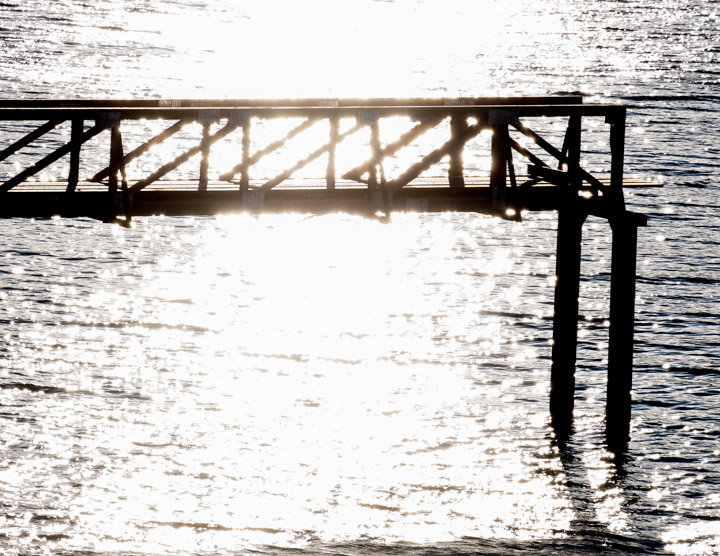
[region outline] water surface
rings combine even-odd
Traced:
[[[301,553],[647,553],[714,554],[720,552],[717,285],[720,275],[718,193],[718,3],[709,1],[532,3],[525,0],[474,2],[247,2],[102,2],[13,0],[0,3],[0,83],[3,97],[176,97],[429,96],[584,93],[588,102],[608,100],[629,104],[626,171],[664,181],[665,188],[629,193],[628,206],[650,216],[650,227],[640,231],[632,437],[627,453],[618,458],[606,449],[603,435],[609,282],[610,234],[606,223],[590,218],[585,228],[575,432],[566,446],[557,446],[549,423],[548,402],[556,218],[534,213],[518,224],[470,214],[394,214],[389,224],[340,214],[138,219],[130,230],[86,220],[0,221],[1,240],[0,449],[0,545],[6,553],[130,554]],[[603,165],[600,143],[582,155],[590,167]],[[4,126],[3,138],[21,132]]]

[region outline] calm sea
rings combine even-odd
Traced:
[[[553,441],[548,405],[555,235],[554,214],[528,214],[520,224],[467,214],[394,214],[389,224],[345,215],[226,216],[215,218],[138,218],[131,230],[84,219],[0,220],[0,551],[6,554],[556,554],[577,553],[720,554],[720,246],[720,3],[714,0],[535,2],[531,0],[262,1],[206,0],[3,0],[0,4],[0,97],[242,98],[489,95],[582,92],[589,102],[618,101],[629,105],[626,172],[660,180],[666,187],[627,194],[630,209],[649,214],[650,226],[640,230],[632,436],[628,452],[617,459],[605,448],[603,433],[607,336],[610,234],[604,221],[590,219],[585,226],[575,433],[562,451]],[[2,123],[2,143],[22,131]]]

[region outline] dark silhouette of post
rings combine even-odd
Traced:
[[[588,215],[581,207],[578,192],[582,179],[580,171],[581,137],[581,118],[570,116],[565,138],[566,158],[568,183],[561,187],[558,216],[556,265],[551,376],[550,406],[552,422],[558,436],[566,436],[571,429],[574,406],[575,376],[581,259],[582,227]]]
[[[612,244],[610,315],[606,416],[606,439],[611,448],[621,448],[629,441],[631,409],[632,370],[633,360],[636,264],[637,224],[631,213],[626,213],[610,220],[613,235]]]
[[[448,180],[450,187],[465,187],[463,157],[463,143],[461,143],[451,151],[449,157]],[[466,130],[468,126],[467,117],[453,116],[450,120],[451,137],[458,140]]]
[[[73,119],[71,123],[71,139],[72,147],[70,153],[70,167],[68,177],[68,182],[66,192],[71,193],[75,191],[77,187],[79,177],[80,151],[82,144],[82,138],[84,125],[84,121],[81,119]]]
[[[606,442],[613,451],[619,452],[624,450],[629,439],[630,431],[632,379],[634,339],[637,238],[637,227],[647,225],[646,215],[626,211],[622,189],[625,140],[625,111],[623,110],[607,120],[610,125],[611,169],[610,200],[611,211],[608,217],[612,230],[612,242],[610,316],[606,413]]]
[[[120,125],[118,122],[112,124],[110,128],[111,134],[110,159],[109,167],[110,171],[108,185],[108,191],[111,200],[111,204],[115,202],[115,197],[118,190],[118,174],[120,167],[122,153]]]
[[[553,337],[550,394],[550,408],[553,425],[560,436],[567,435],[571,427],[574,405],[575,375],[577,340],[577,328],[579,308],[579,295],[582,229],[586,216],[570,206],[564,206],[559,210],[558,219],[556,263],[556,278],[554,304]]]
[[[250,117],[246,115],[243,119],[242,124],[242,161],[243,165],[241,170],[240,185],[240,190],[243,195],[249,191],[249,170],[251,154],[250,151],[251,147],[250,126],[251,124]]]
[[[326,171],[326,186],[328,190],[334,190],[336,183],[336,148],[339,136],[339,118],[329,118],[329,140],[328,159]]]
[[[507,203],[506,191],[507,181],[507,158],[509,146],[509,136],[507,124],[492,126],[491,155],[491,161],[490,184],[492,200],[492,207],[494,212],[502,217],[506,217]]]
[[[208,181],[209,160],[210,148],[209,140],[210,136],[210,123],[206,122],[202,124],[201,156],[199,175],[198,191],[207,191]]]

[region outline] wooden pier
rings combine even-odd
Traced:
[[[646,218],[625,208],[623,188],[657,186],[643,180],[623,178],[626,107],[616,104],[585,104],[579,96],[529,97],[426,99],[175,100],[82,100],[68,99],[0,100],[0,123],[6,131],[23,127],[30,130],[0,148],[0,164],[31,152],[41,152],[40,158],[11,175],[0,177],[0,217],[84,216],[128,225],[133,217],[147,215],[206,215],[228,212],[347,212],[388,216],[394,211],[470,211],[518,221],[526,211],[553,210],[558,212],[557,251],[550,404],[553,423],[560,437],[571,430],[574,396],[582,226],[589,214],[608,220],[613,233],[606,425],[608,445],[621,448],[629,438],[632,371],[637,227],[646,225]],[[592,174],[581,165],[583,120],[598,117],[608,126],[609,164],[606,175]],[[311,146],[303,158],[286,160],[286,169],[268,177],[253,173],[259,162],[270,155],[282,156],[286,144],[317,125],[325,125],[328,135],[321,144]],[[150,172],[130,179],[126,167],[178,134],[190,124],[199,124],[199,134],[192,146],[185,145]],[[126,126],[152,120],[166,121],[164,129],[129,150],[122,137]],[[443,137],[415,160],[391,174],[386,169],[399,153],[429,135]],[[259,146],[251,134],[258,123],[279,119],[296,122],[285,134]],[[344,140],[363,131],[367,136],[364,149],[358,149],[356,163],[337,169],[337,150]],[[237,160],[215,176],[210,176],[212,149],[223,143],[237,146]],[[559,146],[536,132],[535,121],[561,120],[565,129]],[[485,173],[466,169],[466,156],[483,148],[488,151],[490,170]],[[29,180],[60,160],[67,170],[67,180]],[[383,137],[380,132],[391,119],[403,119],[410,124],[396,137]],[[192,179],[168,179],[168,175],[195,158],[197,173]],[[325,176],[295,178],[298,171],[325,158]],[[57,130],[69,126],[69,140],[57,141]],[[83,178],[80,172],[98,164],[99,157],[104,163]],[[98,156],[97,136],[109,135]],[[478,139],[491,131],[487,146]]]

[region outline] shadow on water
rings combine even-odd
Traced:
[[[285,556],[293,554],[302,555],[331,554],[341,556],[378,555],[418,556],[521,555],[646,554],[669,554],[665,549],[662,540],[648,533],[653,529],[642,526],[643,517],[640,509],[636,507],[637,497],[633,495],[633,459],[625,449],[613,453],[612,464],[606,482],[597,489],[591,486],[586,465],[583,461],[583,447],[579,446],[573,435],[572,424],[561,438],[554,434],[547,439],[556,448],[565,478],[565,486],[571,507],[575,516],[566,531],[558,531],[555,538],[528,541],[465,537],[456,541],[424,545],[408,543],[385,544],[363,539],[346,543],[328,544],[314,544],[301,548],[262,547],[253,554]],[[623,512],[629,518],[625,533],[614,533],[598,515],[598,491],[615,489],[624,494],[621,504]]]
[[[542,553],[548,549],[562,553],[576,554],[595,553],[620,554],[666,554],[662,540],[649,534],[647,529],[632,521],[639,516],[639,509],[634,506],[632,471],[633,460],[628,451],[628,440],[606,435],[606,444],[611,462],[609,473],[604,484],[595,489],[590,483],[586,464],[582,461],[583,449],[577,446],[572,427],[568,430],[563,431],[566,435],[554,437],[551,441],[557,447],[560,461],[566,478],[565,485],[575,517],[571,523],[567,538],[560,541],[560,546],[553,542],[539,550]],[[628,525],[625,533],[615,533],[598,515],[598,491],[609,491],[616,490],[625,495],[619,498],[621,509],[628,519]]]

